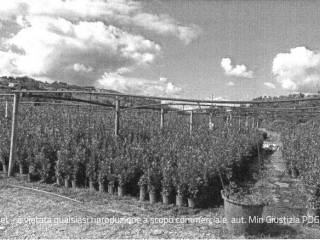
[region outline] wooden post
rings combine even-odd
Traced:
[[[255,127],[255,117],[252,117],[252,129],[256,128]]]
[[[6,99],[5,106],[5,118],[8,118],[8,102]]]
[[[117,97],[116,99],[115,104],[115,122],[114,135],[117,136],[119,135],[119,129],[120,125],[119,127],[120,121],[119,122],[120,116],[120,101]]]
[[[232,119],[233,121],[232,115],[233,114],[229,113],[229,121],[231,126],[232,124]]]
[[[193,111],[191,111],[190,113],[189,126],[189,130],[191,136],[193,129]]]
[[[213,121],[212,117],[213,118],[212,114],[209,114],[209,130],[213,130],[214,125]]]
[[[19,93],[15,93],[14,96],[13,104],[12,121],[11,136],[10,149],[9,162],[8,173],[8,177],[11,177],[13,174],[13,170],[16,152],[16,138],[17,122],[18,114],[19,96],[20,98]]]
[[[164,110],[165,109],[161,108],[160,117],[160,130],[163,130],[164,126]]]
[[[245,128],[246,127],[247,129],[249,124],[248,120],[248,116],[246,116]]]

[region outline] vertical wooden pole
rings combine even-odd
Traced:
[[[11,136],[10,149],[9,162],[8,173],[8,177],[11,177],[13,174],[13,168],[15,159],[16,151],[16,143],[17,125],[18,112],[19,98],[19,93],[15,93],[14,96],[13,104],[12,121]]]
[[[255,117],[252,117],[252,129],[256,128],[255,127]]]
[[[5,106],[5,118],[8,118],[8,102],[6,99]]]
[[[164,110],[165,109],[161,108],[160,117],[160,130],[163,130],[164,126]]]
[[[120,120],[120,101],[117,97],[116,99],[115,104],[115,124],[114,135],[117,136],[119,135],[119,131],[120,123],[119,118]]]
[[[239,119],[238,123],[239,127],[239,132],[241,128],[241,116],[239,114]]]
[[[189,126],[189,130],[191,136],[193,129],[193,111],[191,111],[190,113]]]
[[[247,129],[249,124],[248,120],[248,116],[246,116],[245,128],[246,127]]]
[[[212,114],[209,114],[209,130],[213,130],[214,125],[213,121],[213,117]]]

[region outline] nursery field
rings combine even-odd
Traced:
[[[252,206],[264,206],[260,213],[261,217],[272,216],[319,217],[320,185],[316,177],[320,174],[317,147],[320,143],[319,126],[313,117],[302,122],[275,119],[278,115],[262,115],[268,129],[258,128],[261,116],[251,111],[246,112],[208,109],[205,115],[202,111],[187,112],[176,109],[169,110],[124,108],[118,112],[114,109],[90,105],[35,103],[20,103],[17,118],[13,172],[18,178],[8,178],[11,134],[12,111],[2,103],[0,107],[0,168],[2,172],[0,201],[2,222],[0,229],[5,237],[67,238],[76,236],[86,238],[125,238],[134,236],[138,238],[154,237],[165,238],[232,238],[234,229],[220,219],[230,217],[222,207],[226,200]],[[315,224],[264,224],[254,236],[265,237],[318,238],[320,234]],[[137,222],[103,223],[99,221],[113,221],[117,217]],[[273,148],[266,151],[263,146],[268,140]],[[181,219],[186,222],[164,222]],[[47,192],[34,191],[36,188]]]
[[[17,129],[16,164],[13,171],[22,174],[27,173],[30,181],[38,181],[76,188],[87,188],[104,192],[117,192],[119,196],[126,195],[139,196],[142,201],[148,199],[152,202],[161,201],[167,203],[176,202],[178,206],[182,206],[187,198],[190,206],[210,206],[221,203],[220,190],[230,182],[243,182],[248,176],[247,171],[249,163],[261,148],[263,141],[263,134],[251,126],[239,125],[237,119],[228,119],[220,118],[215,120],[214,127],[210,130],[208,125],[208,115],[199,115],[194,117],[192,133],[190,135],[189,116],[173,113],[166,114],[166,119],[163,129],[159,128],[159,112],[148,110],[141,110],[122,113],[119,121],[121,126],[119,136],[115,137],[113,132],[114,114],[111,110],[100,111],[90,108],[42,105],[38,106],[30,105],[21,105],[19,111],[19,119]],[[10,146],[10,132],[11,120],[1,114],[0,145],[0,154],[3,172],[7,172]]]

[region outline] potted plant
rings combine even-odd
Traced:
[[[149,200],[150,204],[155,204],[157,199],[156,194],[160,187],[161,176],[160,165],[160,157],[161,152],[159,150],[159,144],[158,140],[155,136],[154,138],[152,138],[150,142],[144,146],[144,148],[142,152],[142,159],[143,171],[145,175],[147,185],[147,189],[149,196]]]
[[[148,182],[147,176],[144,173],[140,178],[138,182],[139,188],[139,201],[142,202],[145,200],[146,196],[146,194]]]
[[[119,197],[123,197],[125,193],[125,181],[126,183],[124,176],[122,174],[118,174],[117,178],[118,182],[118,186],[117,191]]]
[[[176,206],[181,207],[185,205],[184,202],[185,189],[185,185],[181,184],[181,185],[179,184],[176,188]]]
[[[186,170],[181,163],[180,159],[178,159],[177,163],[176,172],[173,176],[173,184],[175,188],[176,192],[176,203],[175,201],[176,206],[181,207],[185,205],[184,202],[184,198],[186,191],[187,187],[186,182],[187,177],[186,176]]]
[[[200,189],[204,184],[204,182],[202,178],[198,176],[199,177],[195,177],[191,178],[189,182],[187,192],[188,190],[188,200],[187,198],[188,203],[188,207],[193,208],[197,205],[196,204],[195,200],[197,199]]]
[[[98,185],[99,183],[98,188],[99,192],[105,192],[105,186],[104,184],[105,180],[105,176],[103,172],[103,170],[101,170],[101,167],[98,174]]]
[[[176,206],[181,207],[185,205],[184,202],[184,198],[186,191],[187,187],[186,180],[187,179],[186,170],[181,163],[184,160],[182,159],[178,159],[177,164],[176,172],[173,177],[173,182],[176,192]]]
[[[114,190],[116,178],[114,172],[113,173],[114,170],[113,163],[115,163],[114,157],[116,149],[113,141],[110,141],[107,147],[106,148],[106,153],[104,158],[102,161],[102,168],[99,170],[103,173],[104,177],[107,181],[107,190],[108,194],[114,194]]]
[[[28,146],[24,144],[19,144],[19,142],[18,141],[17,148],[17,159],[19,170],[19,174],[21,177],[24,173],[24,170],[25,160],[27,157],[27,150]]]
[[[89,181],[89,191],[95,191],[95,188],[94,183],[97,178],[97,165],[98,165],[96,148],[95,141],[91,144],[89,158],[86,165],[86,175]]]
[[[30,182],[32,181],[32,176],[34,175],[35,171],[35,159],[33,151],[33,149],[28,149],[27,152],[27,156],[26,161],[28,165],[28,170],[27,181]]]
[[[112,172],[110,170],[108,176],[107,174],[108,188],[108,193],[112,195],[114,194],[114,190],[116,177],[115,178],[114,174],[110,173]]]
[[[222,197],[224,201],[224,210],[225,216],[227,220],[227,227],[230,232],[236,235],[248,234],[253,235],[258,234],[262,229],[262,224],[257,221],[252,222],[248,219],[261,219],[264,206],[267,204],[267,200],[263,197],[261,193],[257,191],[253,191],[251,187],[244,187],[236,185],[233,181],[228,186],[224,188],[221,192]]]
[[[68,170],[68,166],[67,162],[69,158],[69,151],[66,149],[62,149],[57,152],[57,160],[55,168],[55,172],[56,176],[57,184],[61,185],[61,179],[64,179],[64,185],[65,187],[69,187],[69,184],[70,174]]]
[[[156,203],[156,186],[155,188],[154,184],[148,184],[149,200],[150,204],[152,204]]]
[[[118,196],[120,197],[124,196],[126,190],[125,188],[126,184],[130,182],[135,168],[134,163],[133,163],[129,152],[127,148],[125,148],[129,146],[122,146],[120,150],[119,148],[118,155],[115,159],[114,168],[118,183]]]
[[[176,197],[176,205],[180,207],[183,206],[183,197],[186,196],[189,207],[194,208],[196,204],[195,202],[198,196],[199,191],[203,183],[201,176],[203,173],[203,164],[206,159],[204,154],[200,146],[202,144],[196,140],[199,139],[191,138],[189,144],[182,146],[178,155],[177,164],[177,173],[175,177],[175,182],[177,194]]]
[[[159,190],[160,186],[160,177],[159,168],[156,162],[153,162],[148,170],[147,173],[147,190],[149,194],[149,200],[150,204],[152,204],[156,203],[157,199],[157,191]]]
[[[78,183],[78,172],[79,174],[81,164],[85,162],[86,156],[86,147],[85,149],[84,145],[81,144],[76,147],[72,157],[72,161],[71,178],[71,184],[73,189],[75,189],[77,187]]]
[[[165,205],[169,204],[169,197],[172,190],[172,183],[169,177],[164,174],[164,176],[162,180],[161,181],[162,189],[161,193],[162,197],[162,201]]]
[[[43,182],[45,182],[48,177],[47,173],[49,173],[46,171],[48,162],[44,152],[45,151],[43,147],[42,147],[40,151],[35,155],[35,160],[36,164],[39,168],[40,175],[42,183]]]
[[[162,200],[163,204],[169,204],[169,197],[173,189],[173,176],[175,173],[175,167],[177,159],[176,148],[175,144],[173,144],[170,140],[171,146],[165,146],[165,149],[163,149],[163,156],[161,159],[161,167],[162,177],[161,182],[162,192],[161,190]]]

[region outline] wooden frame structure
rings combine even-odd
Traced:
[[[118,137],[120,128],[120,117],[121,111],[127,111],[135,109],[144,109],[160,111],[160,130],[164,129],[165,114],[169,111],[189,115],[189,133],[192,134],[194,122],[194,114],[204,114],[209,115],[208,124],[210,130],[213,117],[216,116],[215,112],[219,113],[224,112],[226,113],[232,111],[239,110],[239,129],[241,125],[241,117],[245,117],[245,126],[249,128],[249,115],[252,115],[252,128],[259,128],[259,120],[254,117],[260,112],[281,113],[291,113],[308,114],[312,115],[320,113],[320,106],[287,108],[276,108],[260,107],[264,104],[277,103],[287,103],[291,102],[296,103],[308,101],[320,101],[320,97],[306,98],[287,100],[249,101],[226,101],[190,99],[180,98],[156,97],[149,96],[112,93],[91,92],[79,91],[36,91],[38,90],[28,91],[23,90],[21,91],[13,91],[12,94],[0,94],[2,96],[13,96],[12,117],[10,145],[10,150],[8,176],[11,177],[13,173],[13,169],[15,161],[16,148],[17,128],[19,107],[19,103],[25,103],[19,100],[24,97],[32,97],[44,99],[52,99],[62,101],[83,103],[81,104],[70,104],[68,105],[87,106],[86,104],[99,106],[102,108],[110,108],[114,109],[114,135]],[[148,99],[168,102],[164,103],[132,106],[130,107],[121,106],[121,98],[126,97]],[[106,96],[114,98],[113,104],[96,101],[82,99],[72,97],[72,94],[93,95]],[[6,98],[5,113],[5,117],[8,118],[8,102]],[[57,104],[66,105],[66,103],[41,102],[41,104]],[[184,110],[184,106],[194,106],[194,108]],[[171,106],[183,106],[183,109],[170,107]],[[62,96],[69,93],[71,97]]]

